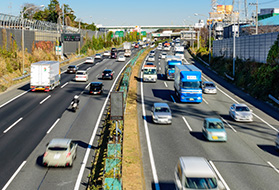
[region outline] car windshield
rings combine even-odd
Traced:
[[[92,91],[100,90],[101,88],[101,86],[99,85],[91,85],[90,88],[91,92]]]
[[[67,147],[48,147],[48,150],[55,151],[66,151],[67,149]]]
[[[219,122],[209,122],[208,127],[210,129],[223,129],[224,128],[223,123]]]
[[[155,57],[153,56],[149,56],[150,59],[153,59]]]
[[[87,60],[92,60],[92,58],[90,57],[88,57]]]
[[[156,107],[155,110],[155,112],[170,112],[169,108],[165,107]]]
[[[71,65],[69,66],[67,67],[69,68],[75,68],[75,66]]]
[[[182,82],[181,85],[182,88],[191,89],[200,89],[200,82],[198,81],[194,82]]]
[[[212,83],[205,83],[205,86],[208,87],[214,87],[216,86]]]
[[[175,65],[168,65],[168,68],[171,69],[175,69]]]
[[[250,111],[248,107],[242,106],[237,106],[236,109],[236,111],[241,111],[239,112],[244,111]]]
[[[85,75],[85,73],[83,72],[78,72],[75,74],[80,75]]]
[[[108,70],[107,70],[102,72],[105,74],[110,73],[112,72]]]
[[[185,183],[184,187],[191,189],[213,189],[217,188],[217,180],[214,178],[188,178],[186,177]]]
[[[94,56],[100,56],[102,54],[97,54]]]
[[[156,72],[157,74],[156,69],[144,69],[143,73],[146,74],[156,74]]]

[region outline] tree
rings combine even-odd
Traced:
[[[23,11],[22,9],[21,14],[24,10],[25,11],[24,15],[23,13],[23,17],[27,19],[32,19],[35,13],[40,10],[40,7],[36,7],[36,5],[32,3],[25,3],[23,6]],[[25,10],[28,9],[26,12]],[[34,8],[29,8],[32,7]]]
[[[279,64],[279,34],[277,38],[277,39],[274,43],[274,45],[272,45],[268,53],[267,59],[267,63],[271,65],[275,65]]]

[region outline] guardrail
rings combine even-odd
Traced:
[[[269,94],[268,97],[279,105],[279,100],[274,97],[273,96]]]

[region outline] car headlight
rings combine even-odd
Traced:
[[[202,98],[200,97],[196,98],[199,100]]]

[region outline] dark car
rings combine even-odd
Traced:
[[[74,65],[69,65],[67,71],[69,73],[76,73],[76,72],[78,69],[78,67]]]
[[[111,58],[112,58],[116,59],[117,57],[117,52],[111,52]]]
[[[103,83],[101,82],[91,82],[89,87],[90,89],[89,90],[89,94],[101,94],[103,91]]]
[[[111,48],[111,52],[117,52],[117,49],[115,48]]]
[[[102,79],[111,79],[112,81],[113,77],[113,71],[110,69],[105,69],[102,74]]]

